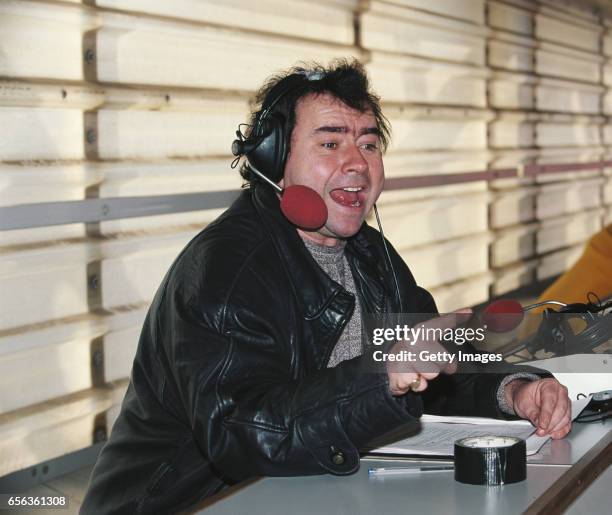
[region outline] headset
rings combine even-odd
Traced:
[[[239,158],[244,155],[253,166],[273,182],[277,184],[282,178],[287,157],[288,149],[287,120],[283,114],[273,111],[278,103],[288,95],[303,87],[310,81],[320,80],[323,75],[316,73],[295,73],[287,77],[272,88],[267,97],[248,136],[244,136],[239,127],[236,133],[237,139],[233,141],[231,149],[233,155]]]
[[[560,356],[565,356],[576,354],[593,353],[595,348],[610,340],[612,336],[612,300],[603,303],[593,292],[589,292],[586,303],[580,303],[566,304],[554,301],[552,303],[563,306],[556,311],[550,308],[546,309],[542,314],[542,319],[536,332],[524,341],[517,344],[513,342],[498,349],[505,357],[514,356],[526,349],[533,356],[539,349]],[[579,325],[570,323],[580,321]]]
[[[232,154],[237,157],[231,167],[236,166],[241,157],[245,156],[250,164],[267,178],[274,183],[278,183],[283,177],[288,151],[288,130],[286,117],[274,109],[286,96],[297,91],[301,88],[306,87],[309,82],[323,80],[325,76],[321,72],[304,70],[288,76],[275,85],[269,92],[265,101],[248,136],[242,133],[239,126],[236,132],[237,139],[233,141],[231,148]],[[399,284],[386,242],[376,205],[373,205],[383,246],[389,267],[385,266],[392,273],[395,289],[396,298],[400,311],[403,312],[402,298],[400,294]]]

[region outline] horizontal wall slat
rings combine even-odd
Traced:
[[[88,69],[90,77],[102,82],[224,89],[255,90],[273,70],[280,70],[296,64],[296,56],[308,56],[307,60],[328,61],[339,55],[346,56],[359,55],[359,51],[353,47],[336,46],[283,39],[209,27],[194,28],[189,26],[172,27],[172,30],[158,30],[154,24],[143,23],[129,30],[122,27],[102,27],[91,36],[90,50],[95,53],[95,58]],[[225,69],[224,73],[218,73],[218,69]],[[224,66],[229,62],[233,63],[231,67]]]
[[[556,19],[549,15],[537,14],[535,17],[536,37],[540,39],[551,41],[564,45],[574,47],[594,53],[599,52],[599,40],[602,30],[601,26],[593,24],[587,25],[577,24],[575,18],[572,22]]]
[[[401,247],[397,249],[404,260],[411,265],[411,269],[418,283],[427,288],[431,288],[456,281],[487,272],[488,268],[488,252],[489,234],[471,236],[425,246],[405,249]],[[461,255],[470,257],[470,259],[462,259]]]
[[[173,0],[172,2],[143,0],[96,0],[96,7],[151,14],[158,16],[178,18],[193,22],[199,22],[231,26],[244,29],[280,34],[292,37],[296,36],[351,45],[354,40],[353,11],[357,10],[358,0],[333,1],[267,0],[258,0],[255,10],[251,1],[219,2],[215,0]]]
[[[389,3],[404,7],[412,8],[430,12],[447,17],[462,19],[481,26],[484,21],[484,0],[465,0],[459,4],[456,0],[439,0],[435,2],[431,2],[427,0],[388,0]]]
[[[531,11],[506,4],[501,2],[493,1],[488,1],[488,22],[490,26],[499,29],[510,31],[528,36],[532,36],[534,32],[534,17]]]
[[[487,300],[489,296],[489,289],[492,281],[492,277],[489,273],[473,276],[468,278],[454,283],[430,290],[435,299],[439,312],[450,312],[462,308],[479,304]]]
[[[373,0],[370,5],[370,9],[361,15],[361,44],[367,49],[415,55],[423,57],[480,65],[484,65],[484,31],[450,19]]]
[[[84,146],[83,117],[81,111],[74,109],[48,109],[44,108],[34,109],[10,107],[0,107],[0,161],[8,161],[46,159],[60,159],[67,160],[84,158]]]
[[[427,59],[376,52],[372,52],[367,68],[376,91],[387,102],[417,103],[449,105],[462,105],[480,107],[486,107],[486,82],[487,72],[482,68],[476,68],[472,66],[435,62]]]

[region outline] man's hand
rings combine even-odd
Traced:
[[[513,407],[516,414],[522,418],[527,419],[537,428],[536,434],[540,436],[548,434],[554,439],[560,439],[567,435],[571,428],[571,405],[566,387],[562,385],[554,378],[548,378],[535,381],[526,381],[522,379],[518,379],[507,384],[505,388],[505,394],[508,404]]]
[[[403,363],[391,362],[387,369],[389,381],[389,390],[392,395],[397,396],[405,394],[409,391],[422,392],[428,387],[428,381],[435,379],[441,373],[453,374],[457,369],[457,363],[439,362],[425,362],[419,360],[409,363]],[[423,328],[438,328],[442,329],[453,328],[469,319],[472,313],[472,309],[464,308],[449,314],[428,320],[423,324]],[[400,352],[404,350],[413,351],[418,357],[420,350],[426,350],[431,353],[445,352],[445,348],[435,341],[417,341],[412,344],[398,343],[391,352]]]
[[[388,372],[389,380],[389,390],[392,395],[397,396],[405,394],[409,391],[420,392],[425,390],[428,385],[428,381],[436,378],[439,374],[439,372],[423,372],[419,373],[415,372],[408,372],[400,373]],[[418,386],[414,386],[414,384],[418,384]]]

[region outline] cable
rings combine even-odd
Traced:
[[[383,246],[392,274],[394,281],[396,293],[397,298],[400,310],[400,313],[403,313],[403,308],[402,301],[400,293],[399,285],[395,271],[393,266],[384,235],[379,215],[376,204],[374,204],[374,211],[382,241]]]

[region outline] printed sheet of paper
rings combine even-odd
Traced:
[[[434,456],[454,456],[454,441],[465,437],[490,435],[513,436],[525,439],[527,446],[527,455],[535,454],[549,440],[548,436],[541,437],[534,434],[535,429],[530,422],[524,420],[514,421],[504,421],[495,419],[475,417],[445,417],[424,415],[419,426],[413,428],[408,437],[387,445],[370,450],[369,454],[417,455]],[[572,402],[572,419],[576,418],[591,398],[587,398]]]

